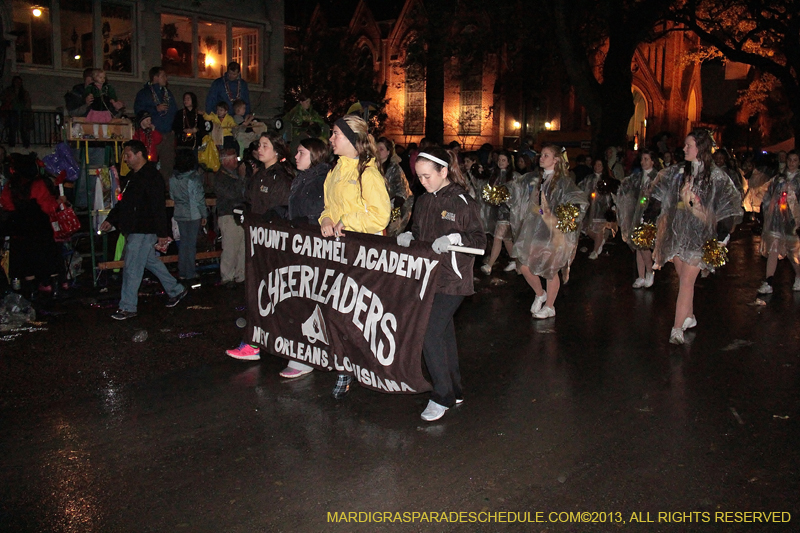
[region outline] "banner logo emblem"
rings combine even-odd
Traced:
[[[308,339],[309,343],[314,344],[317,340],[329,346],[329,338],[327,328],[319,305],[317,305],[314,311],[306,321],[302,324],[301,329],[303,335]]]

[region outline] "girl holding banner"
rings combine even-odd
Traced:
[[[415,206],[412,231],[398,235],[397,244],[408,247],[414,239],[432,243],[435,253],[449,255],[441,260],[439,274],[423,347],[423,355],[433,383],[433,392],[426,408],[421,415],[422,420],[429,422],[440,419],[450,407],[460,404],[463,400],[453,317],[465,296],[474,294],[473,279],[474,258],[470,255],[448,250],[449,246],[465,246],[483,250],[486,245],[486,235],[481,221],[479,204],[469,195],[466,182],[459,168],[457,157],[451,152],[438,147],[428,147],[419,153],[415,163],[416,173],[427,194],[422,195]]]
[[[367,123],[362,119],[352,114],[337,120],[333,127],[330,141],[333,153],[339,156],[337,164],[327,177],[324,186],[325,207],[319,219],[322,237],[344,237],[346,230],[361,233],[381,234],[390,222],[391,205],[386,182],[378,167],[377,147],[374,137],[368,133]],[[332,394],[335,399],[341,399],[347,394],[354,378],[346,374],[339,374],[337,382]]]

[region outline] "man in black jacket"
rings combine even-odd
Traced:
[[[157,276],[169,298],[167,307],[174,307],[187,295],[188,290],[176,281],[156,255],[156,248],[163,251],[169,243],[170,226],[165,207],[165,182],[153,163],[148,162],[147,149],[141,141],[133,140],[123,144],[123,159],[131,169],[122,191],[121,199],[111,211],[100,227],[100,231],[109,231],[116,226],[125,237],[123,282],[119,309],[111,317],[121,321],[137,315],[138,290],[146,267]]]
[[[93,83],[92,73],[94,68],[88,68],[83,71],[84,82],[74,85],[70,92],[64,94],[66,108],[70,116],[75,117],[85,117],[94,98],[91,94],[86,97],[84,89]]]

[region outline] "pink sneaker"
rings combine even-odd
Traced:
[[[226,354],[231,357],[236,359],[245,360],[260,360],[260,349],[243,342],[235,349],[230,350],[226,350]]]
[[[279,376],[284,378],[291,379],[298,378],[309,373],[313,371],[313,368],[305,369],[297,369],[288,367],[279,373]]]

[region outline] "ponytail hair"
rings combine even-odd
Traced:
[[[569,178],[570,173],[568,157],[566,152],[566,148],[555,144],[547,144],[542,147],[542,151],[548,149],[553,152],[555,159],[555,163],[554,174],[552,182],[555,183],[555,181],[564,178]]]
[[[442,148],[438,146],[430,146],[421,150],[418,155],[417,161],[420,161],[419,157],[423,154],[427,153],[436,158],[449,163],[447,167],[449,181],[463,188],[468,190],[467,182],[460,168],[457,155],[451,150]],[[444,166],[437,162],[423,157],[423,159],[433,165],[439,173]]]
[[[377,152],[377,145],[373,136],[369,133],[367,123],[361,118],[355,115],[346,115],[343,119],[354,133],[356,137],[356,142],[352,143],[358,154],[358,177],[359,187],[361,187],[361,181],[363,173],[369,164],[370,160],[374,160],[379,171],[383,175]]]

